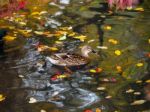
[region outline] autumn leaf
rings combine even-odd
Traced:
[[[7,36],[4,37],[4,41],[9,42],[13,41],[17,38],[16,37],[7,35]]]
[[[39,35],[43,35],[45,33],[41,31],[34,31],[35,34]]]
[[[4,95],[0,94],[0,102],[4,100],[5,100],[5,99]]]
[[[145,100],[137,100],[132,103],[130,104],[133,105],[140,105],[145,103],[147,101]]]
[[[83,42],[84,42],[87,37],[83,35],[79,35],[81,36],[75,36],[72,38],[78,39]]]
[[[137,67],[141,67],[145,65],[142,63],[137,63],[136,65]]]
[[[115,50],[115,54],[118,56],[119,56],[123,53],[119,50]]]
[[[115,45],[118,44],[118,41],[114,39],[110,39],[107,41]]]

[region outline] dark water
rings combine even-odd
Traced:
[[[107,4],[102,1],[94,0],[90,3],[84,3],[80,0],[72,0],[70,4],[63,6],[64,8],[50,5],[50,6],[40,8],[43,10],[47,10],[50,12],[45,17],[47,21],[44,26],[40,26],[38,22],[32,18],[28,17],[29,22],[28,26],[24,27],[17,26],[16,23],[4,21],[3,18],[1,21],[17,28],[26,29],[55,31],[61,26],[68,27],[72,25],[74,32],[88,36],[85,42],[73,39],[67,39],[63,41],[60,51],[71,52],[77,52],[80,46],[88,44],[99,53],[100,56],[95,57],[91,55],[91,63],[82,68],[76,68],[70,75],[70,77],[63,79],[52,80],[55,74],[66,74],[66,71],[62,68],[53,65],[49,62],[45,63],[47,55],[38,52],[34,45],[38,43],[38,42],[46,44],[50,46],[55,46],[56,39],[39,36],[31,35],[31,38],[24,38],[21,36],[13,43],[8,44],[7,49],[13,48],[0,59],[0,93],[6,96],[5,101],[0,102],[0,112],[43,112],[40,110],[45,110],[48,112],[82,112],[87,109],[90,109],[94,112],[97,107],[104,112],[150,112],[150,103],[145,99],[144,86],[147,85],[146,80],[150,79],[149,74],[150,70],[149,65],[149,58],[145,56],[150,50],[148,40],[150,36],[149,30],[150,20],[149,22],[150,16],[149,2],[145,1],[142,5],[145,11],[144,12],[136,11],[129,11],[110,13],[108,9]],[[89,72],[90,69],[95,69],[99,67],[102,68],[103,72],[94,74]],[[132,106],[131,103],[137,100],[145,100],[144,104]],[[141,92],[137,96],[133,93],[126,93],[128,89],[132,89],[136,92]],[[120,50],[122,54],[119,56],[115,55],[115,50]],[[117,40],[118,44],[114,44],[109,41],[109,39]],[[120,72],[117,71],[116,66],[121,66],[123,70]],[[36,103],[28,103],[32,99],[36,99]],[[140,62],[144,65],[140,67],[135,66]],[[109,49],[100,49],[101,46],[107,47]],[[140,80],[142,83],[135,83]],[[105,28],[111,26],[111,29]],[[98,90],[100,88],[106,90]],[[13,30],[9,31],[13,33]]]

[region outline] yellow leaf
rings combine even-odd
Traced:
[[[113,28],[111,26],[107,25],[103,27],[105,28],[103,29],[107,30],[111,30]]]
[[[142,80],[137,80],[136,83],[142,83]]]
[[[135,91],[132,89],[130,89],[125,92],[127,93],[133,93]]]
[[[53,51],[57,51],[59,49],[55,47],[49,47],[49,49]]]
[[[71,33],[67,36],[70,36],[71,37],[76,35],[76,33],[74,32],[72,33]]]
[[[41,31],[34,31],[35,34],[39,35],[43,35],[45,33]]]
[[[49,48],[48,46],[44,45],[39,45],[37,49],[40,53],[41,52]]]
[[[146,102],[146,100],[137,100],[132,103],[130,104],[133,105],[140,105]]]
[[[107,41],[115,45],[118,44],[118,41],[114,39],[110,39]]]
[[[149,83],[150,83],[150,80],[147,80],[144,82]]]
[[[116,68],[118,72],[122,72],[122,67],[120,66],[116,66]]]
[[[144,9],[145,8],[139,7],[134,9],[134,10],[138,11],[142,11],[143,13]]]
[[[31,13],[32,17],[34,15],[39,15],[41,13],[37,12],[33,12]]]
[[[62,79],[67,77],[67,75],[63,74],[61,75],[59,75],[56,77]]]
[[[82,35],[80,36],[76,36],[72,38],[78,39],[83,42],[85,41],[86,37],[87,36]]]
[[[0,95],[0,101],[6,100],[5,99],[5,98],[1,93]]]
[[[150,44],[150,39],[148,39],[148,43]]]
[[[96,73],[96,70],[92,69],[89,71],[92,73]]]
[[[115,50],[115,54],[118,56],[119,56],[123,53],[119,50]]]
[[[16,37],[7,35],[7,36],[4,37],[4,41],[9,42],[13,41],[17,38]]]
[[[98,108],[96,108],[96,112],[102,112],[102,110]]]
[[[19,22],[20,25],[24,26],[28,23],[23,22]]]
[[[145,65],[142,63],[137,63],[136,65],[137,67],[141,67]]]

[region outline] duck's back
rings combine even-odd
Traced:
[[[78,66],[86,65],[89,61],[88,59],[84,57],[77,54],[62,53],[56,53],[58,54],[54,54],[49,57],[50,62],[55,65],[61,66],[65,66],[69,67]]]

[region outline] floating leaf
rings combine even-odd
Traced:
[[[97,46],[98,49],[108,49],[108,47],[106,46]]]
[[[99,87],[96,89],[102,91],[105,90],[107,89],[104,87]]]
[[[55,47],[49,47],[49,49],[53,51],[57,51],[59,49]]]
[[[17,38],[16,37],[7,35],[7,36],[4,37],[4,41],[9,42],[13,41]]]
[[[60,40],[63,41],[61,40],[66,40],[67,38],[66,34],[65,34],[58,39]]]
[[[145,103],[147,101],[145,100],[137,100],[132,103],[130,104],[133,105],[140,105]]]
[[[134,92],[134,95],[141,95],[141,92]]]
[[[142,83],[142,80],[140,80],[136,81],[137,85],[139,83]]]
[[[37,49],[40,53],[41,52],[49,48],[48,46],[44,45],[39,45]]]
[[[110,39],[107,41],[115,45],[118,44],[118,41],[114,39]]]
[[[34,98],[32,96],[29,100],[29,103],[36,103],[38,101]]]
[[[76,35],[76,33],[74,32],[71,33],[67,36],[70,36],[71,37]]]
[[[0,102],[4,100],[5,100],[5,99],[4,95],[0,94]]]
[[[38,12],[32,12],[31,14],[32,16],[41,14]]]
[[[133,10],[138,11],[139,11],[143,12],[144,10],[144,8],[140,7],[138,7]]]
[[[141,67],[145,65],[142,63],[137,63],[136,65],[137,67]]]
[[[146,83],[150,83],[150,79],[145,81]]]
[[[118,56],[119,56],[123,53],[119,50],[115,50],[115,54]]]
[[[20,25],[24,26],[28,23],[23,22],[19,22]]]
[[[103,69],[101,68],[96,68],[96,72],[99,73],[103,71]]]
[[[96,73],[96,70],[92,69],[89,71],[92,73]]]
[[[42,109],[42,110],[39,111],[41,112],[47,112],[47,111]]]
[[[88,110],[84,110],[84,112],[94,112],[90,109],[86,109]]]
[[[112,98],[112,96],[107,96],[104,98],[108,99]]]
[[[103,29],[107,30],[111,30],[113,28],[111,26],[107,25],[103,27],[105,28]]]
[[[102,110],[98,108],[97,107],[95,112],[102,112]]]
[[[127,93],[133,93],[135,91],[132,89],[130,89],[125,92]]]
[[[41,11],[39,14],[41,15],[49,13],[46,11]]]
[[[81,36],[76,36],[72,38],[78,39],[83,42],[84,42],[87,37],[83,35],[79,35]]]
[[[116,68],[119,73],[122,72],[122,67],[120,66],[116,66]]]
[[[39,35],[43,35],[45,33],[41,31],[34,31],[35,34]]]

